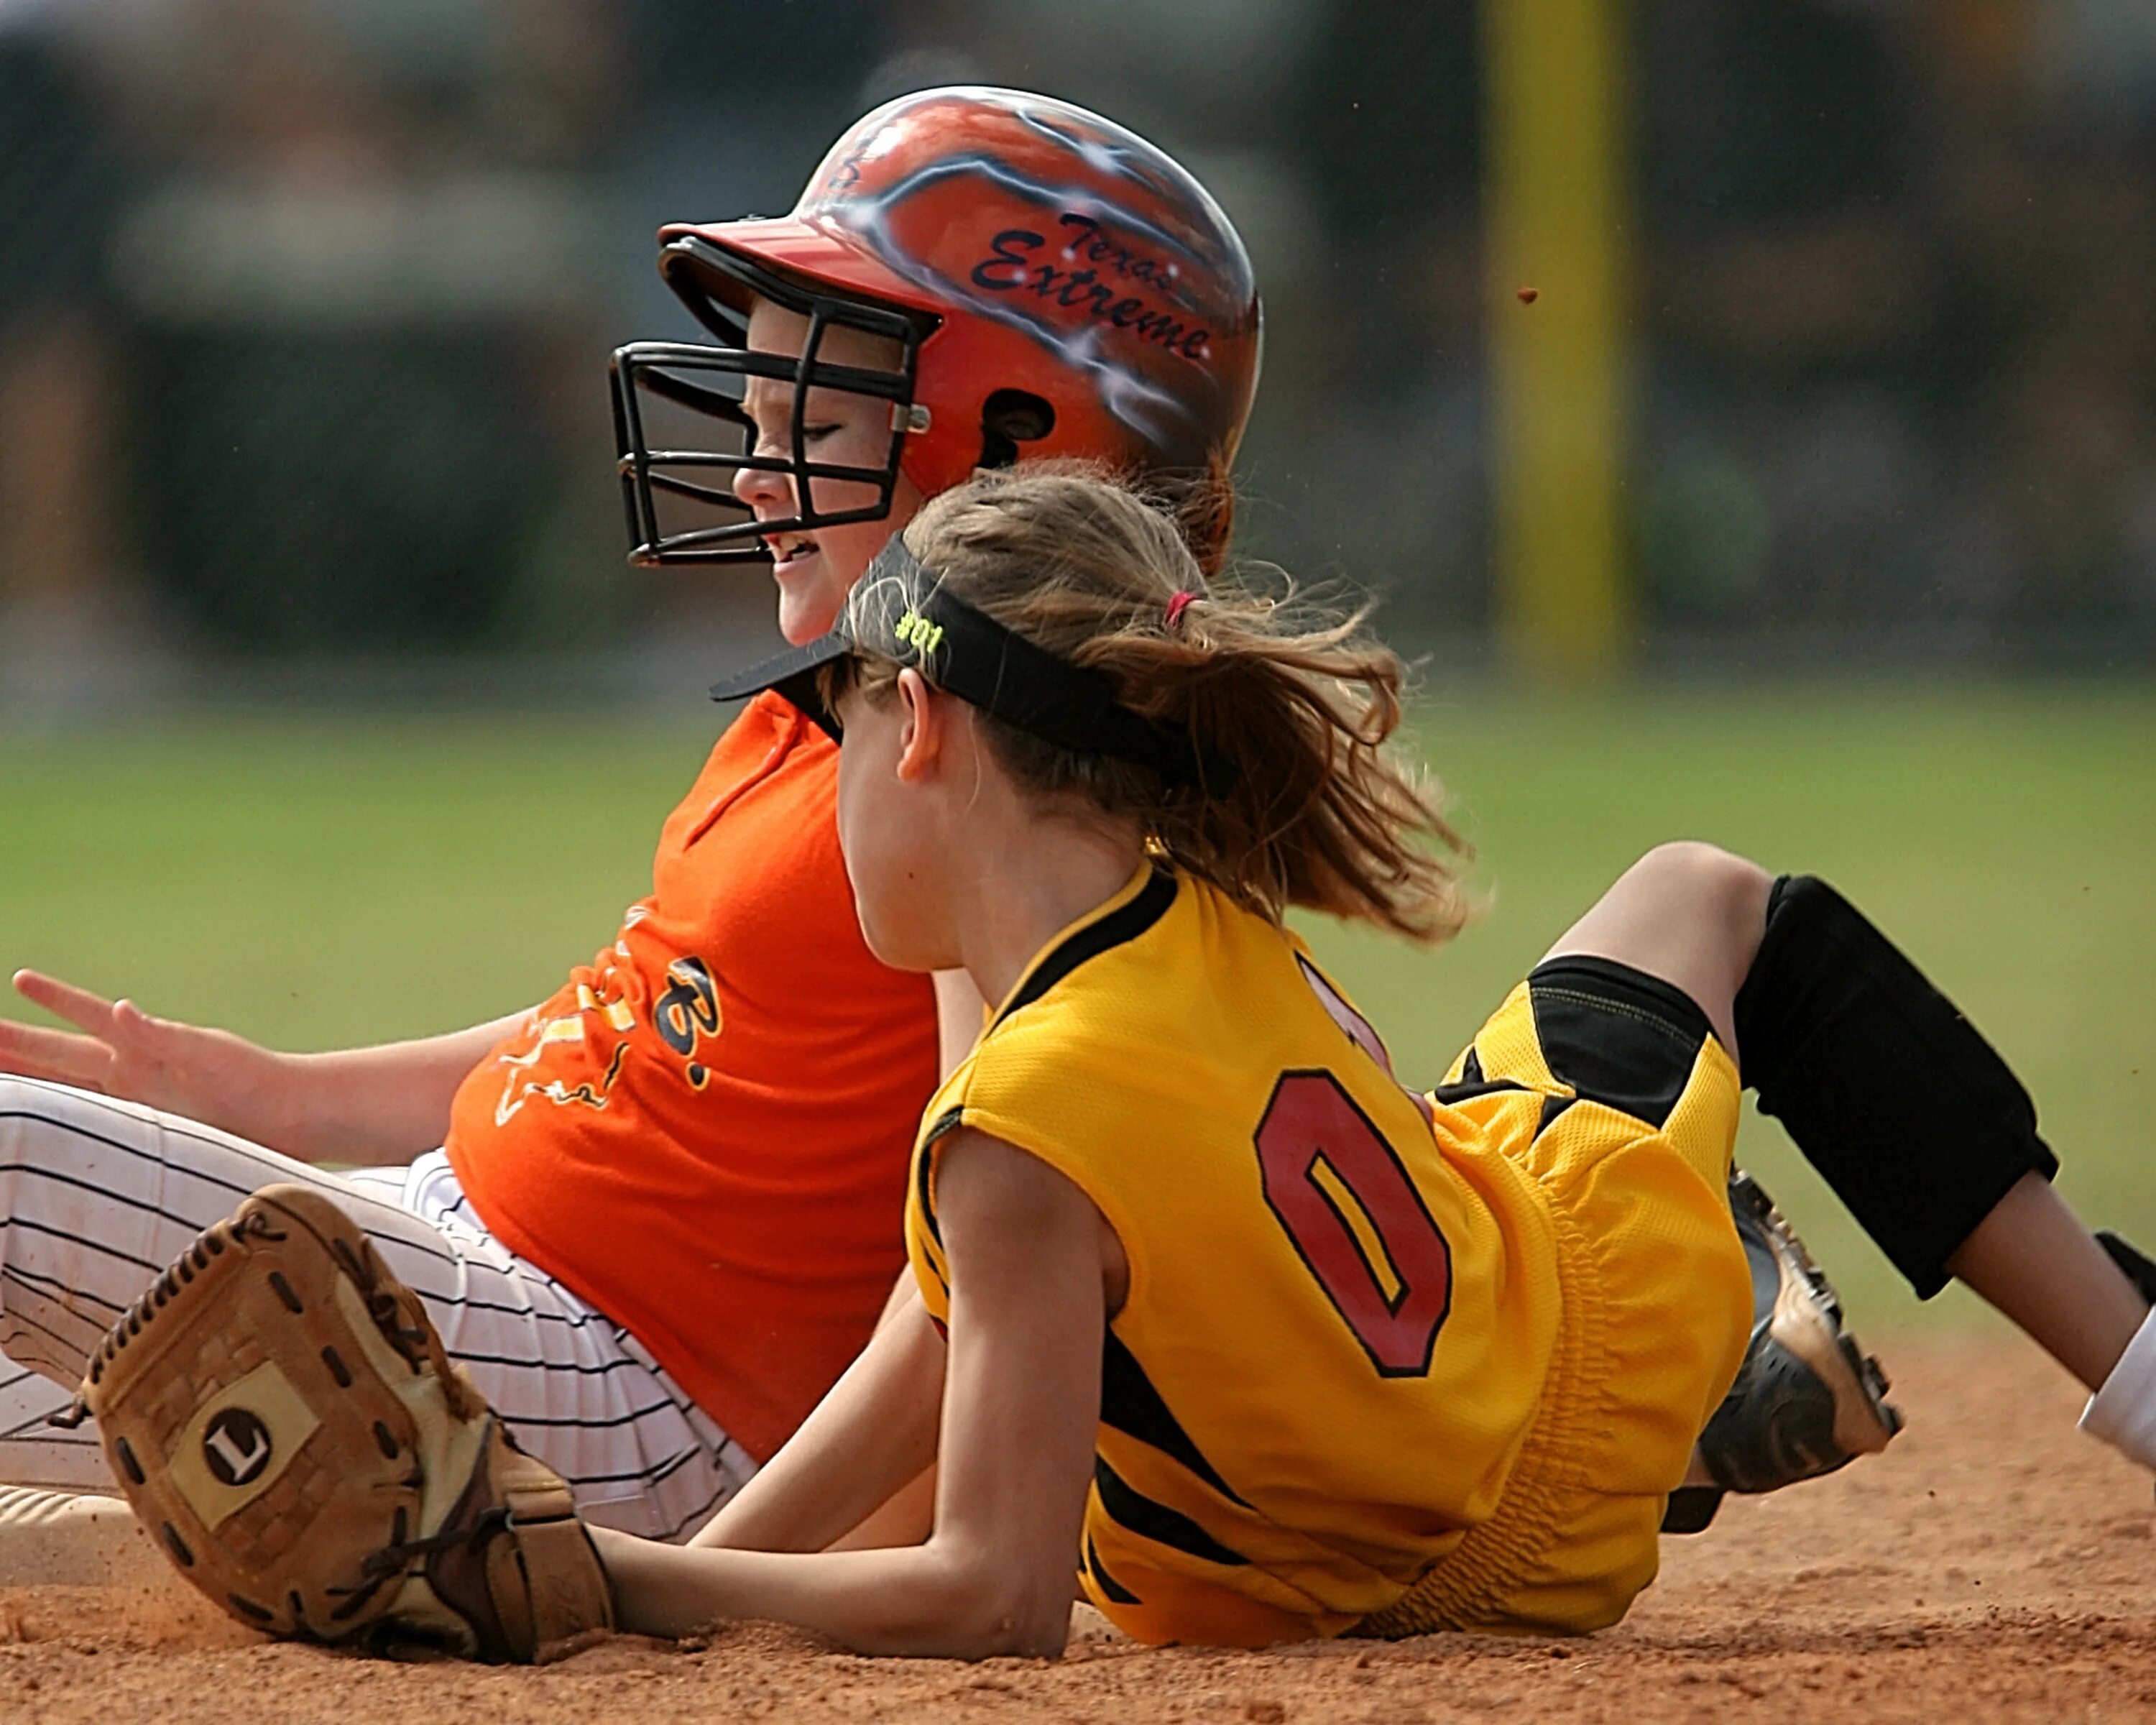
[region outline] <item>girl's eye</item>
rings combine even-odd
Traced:
[[[834,423],[811,424],[803,428],[804,439],[817,440],[834,434],[841,428]]]

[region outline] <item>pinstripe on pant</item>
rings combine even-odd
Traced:
[[[110,1484],[91,1428],[64,1432],[44,1421],[69,1399],[88,1354],[116,1317],[202,1229],[228,1215],[248,1193],[276,1180],[314,1185],[339,1202],[369,1235],[393,1272],[421,1295],[450,1355],[463,1363],[523,1445],[565,1476],[587,1520],[650,1537],[681,1539],[695,1531],[753,1472],[754,1464],[622,1328],[490,1236],[439,1150],[404,1168],[326,1173],[204,1126],[57,1084],[0,1076],[0,1347],[13,1366],[0,1364],[0,1481],[90,1487]]]

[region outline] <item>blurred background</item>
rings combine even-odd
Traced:
[[[1611,486],[1609,526],[1540,547],[1543,578],[1604,583],[1590,658],[1716,665],[1867,660],[2141,669],[2156,648],[2156,11],[2138,0],[1537,0],[1483,10],[1462,0],[1109,0],[1081,8],[996,0],[0,0],[0,706],[88,696],[110,661],[180,682],[207,664],[259,684],[293,659],[610,655],[631,677],[645,647],[736,627],[711,576],[660,579],[623,567],[603,385],[606,352],[624,338],[696,333],[656,282],[650,235],[662,221],[783,211],[831,139],[873,102],[937,81],[1016,82],[1096,106],[1169,147],[1214,188],[1248,237],[1270,309],[1266,374],[1243,466],[1249,550],[1384,589],[1394,623],[1465,655],[1534,632],[1534,611],[1508,610],[1507,511]],[[1587,476],[1507,473],[1537,425],[1578,422],[1599,445]]]
[[[1417,726],[1479,846],[1490,914],[1440,961],[1330,932],[1323,945],[1417,1075],[1430,1077],[1551,937],[1645,844],[1692,834],[1831,875],[1920,955],[2031,1079],[2078,1202],[2156,1235],[2148,1154],[2156,1035],[2156,9],[2143,0],[0,0],[0,967],[28,963],[293,1047],[441,1030],[527,1004],[604,941],[645,881],[655,832],[721,723],[701,691],[770,639],[769,588],[760,573],[626,567],[606,393],[607,353],[627,338],[696,336],[652,269],[661,222],[781,213],[837,133],[875,101],[939,82],[1012,82],[1094,106],[1168,147],[1213,188],[1250,242],[1269,310],[1265,374],[1240,470],[1245,550],[1382,592],[1387,629],[1430,661]],[[1864,1298],[1913,1312],[1772,1130],[1751,1122],[1743,1149]]]

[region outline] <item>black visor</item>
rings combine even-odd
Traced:
[[[1152,768],[1168,784],[1224,792],[1237,777],[1234,765],[1197,746],[1182,728],[1147,720],[1119,703],[1112,681],[1101,671],[1072,664],[1031,643],[957,598],[894,535],[858,583],[832,632],[721,681],[711,688],[713,699],[729,702],[773,689],[836,738],[839,726],[821,696],[819,674],[825,666],[860,654],[916,666],[934,685],[1022,731],[1075,753],[1104,755]]]

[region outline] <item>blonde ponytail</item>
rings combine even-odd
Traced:
[[[1402,662],[1365,630],[1367,609],[1343,614],[1293,591],[1264,594],[1233,573],[1209,583],[1180,527],[1174,506],[1133,493],[1094,469],[1069,463],[1036,463],[986,474],[930,501],[905,531],[908,548],[957,597],[1052,655],[1106,675],[1126,708],[1187,737],[1207,772],[1201,784],[1170,787],[1156,771],[1106,755],[1074,752],[983,714],[998,752],[1019,783],[1046,796],[1076,796],[1110,812],[1136,814],[1168,859],[1252,909],[1277,919],[1291,905],[1372,924],[1427,943],[1450,937],[1466,919],[1465,901],[1452,863],[1466,848],[1440,814],[1435,787],[1386,748],[1401,719]],[[889,664],[863,667],[865,683],[896,675]]]

